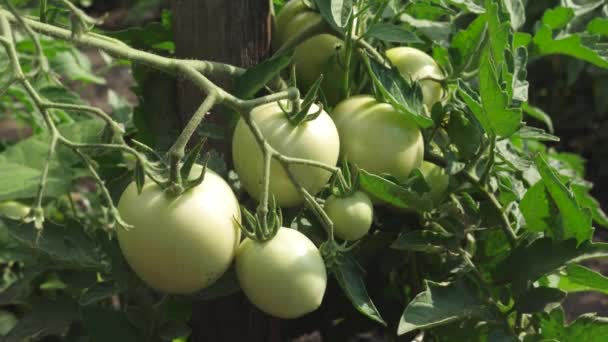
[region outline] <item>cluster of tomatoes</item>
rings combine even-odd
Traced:
[[[131,184],[122,195],[118,208],[124,220],[135,227],[129,230],[118,230],[118,239],[125,258],[137,274],[150,286],[169,293],[191,293],[212,285],[235,261],[236,272],[241,288],[253,304],[266,313],[281,318],[296,318],[314,310],[321,304],[327,283],[326,267],[318,248],[305,235],[294,229],[280,228],[272,239],[262,242],[246,238],[241,241],[240,226],[241,214],[238,202],[229,185],[213,171],[207,170],[203,183],[178,197],[167,196],[154,182],[147,182],[139,195],[135,184]],[[344,71],[339,61],[342,40],[328,33],[313,36],[296,47],[293,60],[297,74],[298,85],[305,91],[324,73],[321,87],[329,104],[335,105],[330,115],[313,104],[309,113],[321,113],[313,119],[294,126],[277,102],[256,107],[251,114],[267,142],[278,152],[286,156],[316,161],[334,166],[341,156],[348,157],[348,161],[371,173],[387,174],[404,181],[414,169],[420,169],[430,185],[433,198],[438,201],[447,189],[448,179],[444,170],[435,165],[423,162],[424,144],[422,135],[417,125],[388,104],[379,102],[372,95],[356,95],[341,101],[339,89]],[[331,195],[325,200],[324,209],[333,223],[336,237],[349,241],[358,240],[367,234],[372,224],[374,202],[362,191],[354,190],[341,195]],[[420,80],[424,104],[429,108],[443,97],[442,85],[435,81],[445,76],[432,58],[423,52],[409,47],[396,47],[384,53],[405,78]],[[253,198],[260,199],[263,191],[264,156],[247,124],[241,119],[237,124],[233,137],[232,147],[234,166],[243,187]],[[293,0],[286,5],[277,18],[278,34],[275,43],[280,45],[322,18],[300,0]],[[303,198],[282,166],[273,160],[271,166],[269,189],[279,207],[293,207],[303,204]],[[295,180],[313,195],[318,194],[328,183],[332,173],[324,169],[300,164],[290,164],[290,170]],[[193,178],[201,169],[193,168]]]

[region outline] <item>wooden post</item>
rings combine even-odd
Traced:
[[[195,58],[223,62],[243,67],[248,67],[256,64],[268,57],[270,51],[271,27],[270,0],[172,0],[173,24],[177,56],[184,58]],[[280,341],[280,333],[279,320],[267,316],[252,307],[242,293],[215,300],[195,303],[191,322],[193,331],[190,340],[194,342],[221,341],[266,341],[271,342]],[[178,111],[183,124],[200,104],[204,95],[187,81],[180,81],[178,85]],[[231,164],[229,142],[214,142],[212,147],[223,153],[228,164]],[[226,127],[227,122],[218,111],[204,120]],[[231,85],[230,79],[213,79],[217,84],[229,89]]]

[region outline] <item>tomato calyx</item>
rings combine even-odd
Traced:
[[[334,239],[329,239],[321,244],[319,247],[319,251],[320,251],[327,268],[331,270],[331,269],[336,267],[342,263],[343,255],[348,252],[354,248],[358,245],[359,241],[352,243],[346,241],[341,244],[337,243]]]
[[[323,75],[321,75],[306,94],[304,98],[301,102],[295,101],[291,103],[291,109],[285,107],[280,101],[277,103],[292,125],[297,126],[305,122],[312,121],[318,118],[318,117],[323,111],[323,104],[318,104],[318,110],[312,113],[309,113],[311,106],[314,104],[318,97],[321,83],[323,79]],[[295,84],[295,75],[293,81]]]
[[[346,156],[343,160],[343,164],[340,172],[336,172],[331,182],[331,191],[334,196],[342,198],[350,196],[359,190],[359,169],[356,165],[348,163]]]
[[[244,207],[240,207],[244,217],[243,224],[237,222],[243,234],[247,237],[257,242],[263,242],[271,240],[282,226],[283,220],[282,213],[279,207],[277,207],[273,196],[271,197],[269,203],[269,207],[259,206],[255,215]]]

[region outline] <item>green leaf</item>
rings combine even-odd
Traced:
[[[435,42],[448,42],[452,29],[451,23],[444,21],[436,21],[416,18],[407,13],[403,13],[399,18],[401,21],[410,25],[422,33],[426,36],[431,40]]]
[[[550,231],[555,225],[556,216],[558,215],[557,209],[554,204],[550,199],[543,182],[541,181],[529,188],[520,203],[520,209],[526,221],[526,229],[530,231],[541,232]]]
[[[0,200],[32,198],[36,196],[44,163],[47,157],[50,137],[46,134],[41,134],[26,139],[6,149],[0,156],[0,180]],[[79,175],[88,174],[83,168],[75,167],[81,160],[70,150],[60,145],[50,164],[47,187],[45,191],[45,196],[53,197],[65,195],[71,186],[72,179]],[[99,120],[85,120],[58,127],[60,131],[66,138],[76,141],[85,143],[98,141],[103,131],[103,123]]]
[[[552,134],[545,132],[545,130],[539,128],[527,126],[522,126],[518,131],[513,134],[513,137],[522,139],[542,141],[559,142],[560,138]]]
[[[415,297],[407,306],[400,320],[398,328],[398,335],[402,335],[417,329],[425,329],[471,318],[484,313],[486,309],[482,302],[477,297],[478,290],[463,280],[459,280],[449,283],[436,283],[429,280],[425,281],[426,290]]]
[[[140,341],[141,337],[133,325],[129,321],[124,312],[118,311],[92,306],[83,306],[80,310],[82,321],[87,332],[93,342],[105,342],[109,341],[124,342]]]
[[[319,11],[325,20],[327,22],[339,32],[343,31],[351,17],[353,10],[353,0],[315,0],[315,2]]]
[[[518,312],[527,313],[532,313],[547,310],[545,309],[557,306],[565,297],[566,293],[558,289],[547,287],[536,287],[530,289],[524,293],[515,298],[515,308]]]
[[[401,26],[385,23],[376,23],[369,28],[363,36],[377,39],[388,42],[408,44],[417,44],[422,43],[422,40],[414,33],[406,29]]]
[[[157,22],[151,22],[142,27],[131,27],[124,30],[108,32],[103,33],[109,36],[118,39],[133,47],[140,48],[147,50],[151,48],[157,50],[173,53],[175,49],[175,45],[173,41],[173,33],[170,26]]]
[[[412,251],[432,253],[436,253],[445,251],[449,249],[458,247],[458,241],[453,236],[426,230],[415,230],[401,234],[390,246],[391,248],[404,251]]]
[[[571,189],[575,196],[577,201],[581,207],[588,209],[591,213],[594,222],[599,225],[605,228],[608,228],[608,217],[601,207],[599,202],[589,193],[590,187],[578,184],[572,184]]]
[[[446,128],[450,140],[458,149],[459,154],[462,160],[469,160],[475,156],[481,145],[481,141],[483,132],[475,120],[464,112],[458,111],[450,113],[450,119]]]
[[[73,81],[80,81],[88,83],[100,84],[101,85],[105,84],[105,79],[96,75],[92,70],[90,62],[86,56],[77,50],[70,50],[72,51],[61,52],[50,61],[53,71],[60,73]]]
[[[487,49],[482,55],[479,74],[480,97],[484,115],[488,119],[484,120],[477,118],[483,124],[485,120],[487,127],[483,126],[488,132],[503,137],[508,137],[518,130],[521,125],[522,113],[520,109],[510,108],[508,93],[501,88],[498,76],[500,71],[501,65],[495,61]]]
[[[522,27],[526,20],[525,13],[525,6],[523,0],[505,0],[504,3],[505,8],[509,14],[511,26],[513,30],[517,30]]]
[[[25,248],[51,261],[59,267],[80,269],[84,268],[93,269],[103,269],[105,265],[93,239],[87,235],[79,224],[72,222],[67,222],[65,225],[61,226],[46,222],[42,233],[34,227],[33,223],[26,224],[18,226],[9,226],[8,230],[13,239],[21,244]]]
[[[78,319],[78,306],[72,299],[59,293],[54,300],[43,298],[35,298],[29,302],[31,310],[24,315],[10,332],[5,336],[0,341],[5,342],[21,341],[32,338],[38,340],[50,335],[59,335],[65,333],[71,324]]]
[[[563,184],[555,172],[539,154],[536,159],[536,165],[548,192],[551,196],[560,212],[561,223],[560,227],[563,231],[554,230],[556,236],[560,239],[576,238],[579,243],[590,240],[593,233],[591,216],[588,210],[580,208],[573,193]]]
[[[608,318],[602,317],[597,317],[595,313],[589,314],[584,314],[568,325],[565,324],[565,319],[562,307],[552,310],[551,313],[543,315],[540,320],[540,326],[542,333],[542,340],[573,341],[598,342],[604,342],[608,333]]]
[[[608,68],[608,50],[597,35],[591,35],[587,33],[579,33],[560,36],[555,40],[553,31],[562,28],[570,22],[575,15],[572,9],[561,7],[556,7],[545,12],[542,21],[543,25],[536,33],[533,40],[537,47],[540,55],[562,54],[577,58],[595,65],[602,68]]]
[[[368,172],[364,170],[360,170],[359,177],[359,183],[361,188],[371,195],[380,200],[390,204],[396,207],[405,209],[410,208],[420,212],[430,211],[433,207],[432,200],[428,194],[422,195],[403,187],[385,178]]]
[[[608,256],[608,244],[586,242],[578,246],[575,239],[559,241],[546,237],[534,241],[530,243],[517,246],[508,257],[499,263],[493,273],[493,278],[500,283],[517,283],[534,282],[542,276],[552,272],[571,263],[575,263],[584,260]]]
[[[338,263],[331,271],[338,282],[344,293],[358,311],[370,319],[386,326],[386,323],[381,316],[368,294],[363,279],[363,272],[361,268],[357,263],[353,257],[348,254],[344,254]]]
[[[458,31],[452,40],[450,48],[451,55],[455,66],[455,74],[457,75],[464,71],[474,68],[484,45],[479,43],[483,41],[484,37],[487,33],[487,15],[480,15],[473,21],[469,25],[466,29]]]
[[[533,106],[526,102],[522,103],[522,108],[526,114],[540,121],[546,125],[550,133],[553,133],[554,131],[553,123],[551,117],[541,109],[537,107]]]
[[[265,61],[249,69],[235,80],[234,91],[235,96],[245,99],[251,98],[269,82],[278,76],[280,72],[290,64],[291,60],[291,55],[281,55]]]
[[[98,282],[87,288],[80,296],[79,301],[79,305],[84,306],[93,304],[105,299],[109,298],[112,296],[120,293],[120,291],[117,287],[114,281],[101,281],[103,282]]]
[[[564,270],[556,274],[549,276],[549,284],[569,293],[583,291],[599,291],[608,295],[608,278],[600,273],[578,264],[569,264]]]
[[[604,36],[608,36],[608,18],[598,18],[600,17],[592,19],[588,24],[587,27],[587,31],[592,34],[596,34]]]
[[[434,123],[429,117],[424,114],[424,110],[422,98],[422,91],[418,82],[407,82],[395,67],[390,69],[371,59],[365,58],[369,73],[375,85],[386,101],[401,113],[414,120],[420,126],[424,128],[431,127]]]

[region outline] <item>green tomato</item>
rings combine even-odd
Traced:
[[[422,134],[414,121],[396,111],[391,105],[378,102],[370,95],[357,95],[345,100],[337,105],[332,113],[333,118],[340,136],[341,153],[350,162],[369,172],[377,174],[388,173],[400,180],[406,180],[412,171],[421,166],[424,154],[424,144]]]
[[[334,234],[341,239],[350,241],[357,240],[361,238],[368,233],[371,227],[373,216],[373,205],[370,199],[364,192],[357,191],[345,197],[339,197],[332,195],[328,197],[324,205],[324,209],[329,217],[332,221],[334,226]]]
[[[321,15],[313,10],[306,6],[302,0],[293,0],[288,2],[282,9],[276,18],[276,33],[272,40],[276,50],[278,48],[291,38],[308,29],[313,25],[317,25],[324,22]],[[329,32],[329,26],[327,26],[327,32]]]
[[[329,104],[334,105],[341,100],[341,96],[342,82],[345,71],[343,64],[345,58],[344,43],[341,39],[329,34],[322,34],[311,37],[296,47],[293,57],[293,62],[296,68],[296,74],[298,86],[304,91],[307,91],[317,80],[322,73],[324,76],[321,87]],[[353,56],[351,70],[356,67],[357,61]]]
[[[303,234],[297,230],[286,228],[280,228],[277,233],[271,240],[264,242],[257,242],[248,238],[243,241],[237,251],[235,260],[236,272],[241,288],[250,301],[259,309],[268,314],[279,318],[288,319],[296,318],[315,310],[321,305],[327,284],[327,271],[322,257],[316,246]]]
[[[443,72],[436,62],[434,61],[432,57],[420,50],[408,47],[396,47],[386,51],[386,55],[399,71],[405,79],[420,80],[420,84],[423,96],[423,101],[429,111],[431,110],[434,104],[441,100],[443,96],[443,89],[441,83],[427,78],[431,78],[441,80],[445,78]]]
[[[449,184],[449,176],[444,169],[439,166],[429,162],[424,161],[421,166],[420,170],[430,188],[430,193],[434,203],[439,204],[445,195]]]
[[[207,169],[203,183],[175,198],[169,196],[155,182],[147,181],[143,188],[142,193],[138,195],[136,184],[132,182],[126,189],[119,200],[118,209],[123,219],[134,227],[127,230],[123,229],[117,230],[118,241],[126,260],[140,278],[153,288],[170,293],[182,294],[191,293],[204,288],[216,281],[229,267],[233,259],[240,240],[239,222],[241,218],[239,204],[229,185],[216,173]],[[191,175],[193,177],[200,173],[201,167],[196,164]]]
[[[0,203],[0,217],[5,217],[14,220],[22,220],[28,215],[30,211],[30,207],[27,206],[15,201],[5,201]]]
[[[278,104],[274,102],[254,108],[251,113],[252,118],[258,125],[264,137],[273,148],[284,155],[290,157],[308,159],[335,166],[339,156],[339,138],[337,129],[328,114],[324,111],[314,120],[303,122],[296,126],[291,123]],[[254,137],[244,120],[240,119],[235,128],[232,144],[232,151],[235,170],[239,176],[243,187],[251,196],[259,200],[263,193],[263,154]],[[303,199],[280,163],[273,159],[271,166],[269,188],[278,205],[282,207],[293,207],[302,203]],[[301,165],[291,165],[291,169],[297,181],[312,194],[318,193],[324,186],[331,176],[331,172],[316,167]],[[319,106],[313,105],[308,113],[315,113],[319,110]]]

